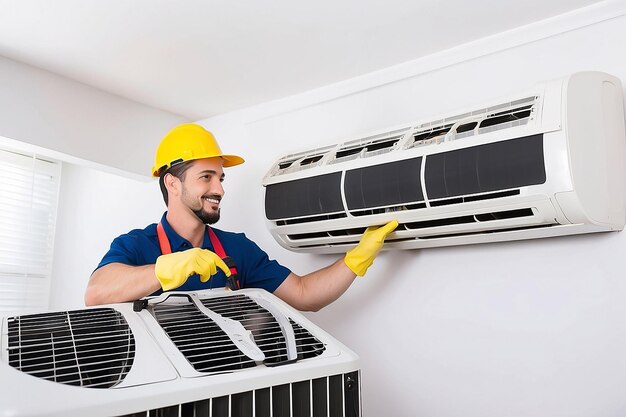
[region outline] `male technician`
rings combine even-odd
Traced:
[[[163,291],[175,290],[183,291],[225,287],[230,281],[230,288],[264,288],[299,310],[316,311],[331,303],[347,290],[357,275],[364,275],[384,243],[384,238],[398,226],[394,220],[383,227],[368,229],[357,246],[332,265],[303,276],[298,276],[274,260],[270,260],[265,252],[243,234],[224,231],[208,226],[218,222],[220,215],[220,203],[224,195],[223,182],[225,175],[223,169],[245,162],[240,156],[223,154],[212,134],[197,124],[184,124],[175,128],[166,135],[157,149],[152,175],[158,177],[167,209],[160,222],[117,237],[91,277],[85,295],[85,305],[94,305],[130,301]],[[235,264],[227,265],[221,258],[230,257]]]

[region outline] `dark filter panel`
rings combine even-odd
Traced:
[[[361,168],[347,171],[345,178],[345,191],[346,199],[349,210],[355,210],[367,208],[396,205],[424,200],[420,182],[420,172],[422,157],[415,158]]]
[[[266,216],[270,220],[315,215],[344,211],[340,190],[341,172],[307,178],[270,185],[266,186],[265,205]]]
[[[425,176],[426,188],[429,199],[445,198],[526,186],[540,184],[546,182],[543,148],[543,135],[539,134],[510,140],[471,147],[463,149],[426,156]]]

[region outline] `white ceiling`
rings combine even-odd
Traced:
[[[303,92],[418,58],[462,44],[600,2],[596,0],[318,0],[312,1],[282,0],[0,0],[0,55],[44,69],[121,96],[196,120]]]

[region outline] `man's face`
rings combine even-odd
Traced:
[[[224,193],[222,182],[224,180],[223,165],[223,160],[220,158],[209,158],[194,161],[191,167],[186,171],[184,181],[182,181],[181,201],[187,207],[205,224],[214,224],[220,219],[220,210],[219,205]]]

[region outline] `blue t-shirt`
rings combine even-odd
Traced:
[[[242,233],[234,233],[212,228],[223,247],[226,254],[234,260],[237,270],[241,288],[261,288],[271,292],[275,291],[291,272],[291,271],[274,260],[270,260],[267,254]],[[154,264],[161,253],[155,224],[151,224],[144,229],[136,229],[114,239],[109,250],[105,255],[96,269],[111,263],[119,263],[135,266]],[[193,275],[180,287],[175,291],[188,291],[212,288],[224,288],[226,284],[226,276],[218,267],[218,272],[206,283],[201,282],[198,275]],[[173,252],[183,251],[192,248],[190,242],[178,235],[167,222],[165,212],[161,221]],[[207,232],[205,234],[202,248],[214,251]]]

